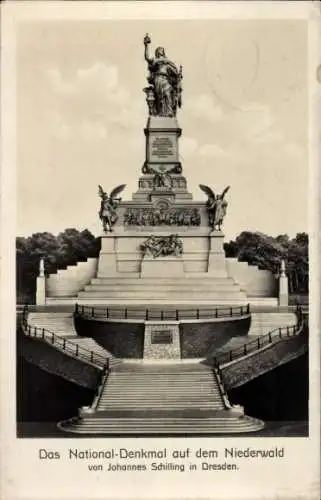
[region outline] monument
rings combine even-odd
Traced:
[[[146,96],[148,118],[145,130],[145,157],[138,182],[138,189],[129,201],[123,201],[119,196],[126,184],[121,184],[110,191],[109,195],[99,186],[101,201],[99,216],[102,222],[103,233],[96,277],[78,295],[79,302],[107,302],[120,299],[125,303],[134,299],[147,302],[152,299],[163,303],[167,300],[178,302],[192,300],[209,302],[213,304],[247,304],[246,294],[228,274],[223,246],[224,236],[222,228],[227,209],[226,195],[230,186],[223,190],[222,194],[216,195],[210,187],[200,184],[200,188],[207,196],[207,201],[194,201],[192,195],[188,190],[179,154],[179,139],[182,133],[177,118],[178,111],[182,106],[182,88],[183,70],[168,58],[163,47],[156,48],[154,58],[150,52],[151,37],[147,34],[144,38],[144,56],[148,67],[147,85],[143,90]]]

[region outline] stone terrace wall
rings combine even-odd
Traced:
[[[25,337],[21,339],[22,345],[22,354],[25,360],[36,365],[43,370],[52,374],[56,375],[85,388],[94,390],[97,385],[100,373],[100,370],[80,360],[67,355],[42,340]]]
[[[66,269],[60,270],[55,274],[50,274],[46,281],[46,296],[53,297],[76,296],[79,291],[95,277],[98,263],[98,258],[88,258],[87,261],[77,263],[77,265],[68,266]]]
[[[239,360],[222,368],[224,383],[227,390],[243,385],[255,378],[271,370],[300,356],[306,352],[308,342],[307,333],[304,332],[299,335],[294,337],[290,337],[274,344],[264,350],[255,353]]]
[[[250,325],[250,317],[247,318],[227,321],[217,322],[182,323],[180,325],[180,334],[181,354],[182,358],[203,357],[210,357],[215,354],[215,350],[228,342],[232,337],[239,336],[244,336],[248,333]]]
[[[260,269],[256,266],[249,265],[247,262],[241,262],[236,259],[238,258],[227,258],[226,261],[228,275],[234,279],[249,296],[258,297],[272,297],[276,295],[276,279],[270,271]]]
[[[145,327],[144,323],[106,322],[93,321],[80,318],[76,318],[75,325],[77,331],[80,336],[92,337],[95,341],[110,352],[113,356],[121,358],[143,358],[144,336],[144,331]]]

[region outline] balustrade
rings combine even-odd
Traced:
[[[297,325],[293,326],[289,326],[278,328],[272,331],[267,334],[252,341],[244,344],[240,347],[218,355],[213,358],[213,365],[218,368],[221,365],[241,358],[253,352],[257,351],[261,349],[267,345],[273,343],[273,341],[277,342],[284,339],[300,334],[303,328],[303,320],[301,315],[298,315],[299,320]]]
[[[152,319],[161,321],[172,320],[180,321],[181,320],[192,320],[226,318],[246,316],[250,314],[250,308],[249,303],[245,306],[210,308],[200,308],[189,310],[180,309],[170,310],[127,308],[113,308],[92,307],[76,304],[75,306],[74,315],[80,317],[87,319],[111,319],[115,320],[130,319],[144,320],[147,321]]]
[[[25,335],[38,338],[49,343],[67,353],[70,353],[77,358],[97,364],[105,369],[109,369],[109,359],[83,347],[78,344],[47,330],[43,328],[39,328],[35,326],[33,328],[24,321],[22,325]]]

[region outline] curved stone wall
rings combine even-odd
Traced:
[[[180,334],[181,356],[183,358],[207,358],[212,357],[217,349],[229,341],[232,337],[239,336],[244,336],[248,333],[250,325],[250,317],[247,318],[218,322],[200,322],[180,323]]]
[[[182,322],[179,323],[180,351],[180,358],[210,357],[214,355],[216,349],[228,342],[231,337],[247,335],[250,324],[250,316],[240,319],[218,321]],[[104,321],[88,320],[80,317],[76,319],[75,327],[80,336],[92,337],[95,341],[109,351],[114,356],[120,358],[143,358],[144,349],[145,327],[144,322],[137,322],[128,320],[116,321]]]
[[[144,338],[144,323],[126,322],[102,322],[84,319],[80,318],[76,318],[75,322],[76,330],[80,336],[92,337],[95,341],[110,352],[114,356],[120,358],[143,358]]]
[[[36,365],[43,370],[77,385],[90,389],[95,389],[99,380],[100,370],[92,365],[85,363],[79,358],[75,358],[66,354],[47,343],[37,338],[27,337],[22,334],[22,343],[21,348],[22,354],[25,360]]]
[[[227,364],[221,367],[225,386],[228,390],[245,384],[251,380],[256,378],[304,354],[308,347],[308,333],[306,328],[302,333],[296,336],[285,338],[278,342],[273,343],[263,349],[257,351],[235,361]]]

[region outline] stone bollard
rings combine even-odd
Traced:
[[[282,258],[281,265],[279,281],[279,298],[278,296],[279,307],[287,307],[289,304],[289,298],[288,281],[288,277],[286,276],[285,267],[285,262]]]
[[[36,284],[36,305],[45,305],[46,303],[46,281],[44,263],[44,259],[42,258],[40,259],[39,268],[39,276],[37,277]]]
[[[78,416],[81,418],[95,414],[95,409],[94,409],[90,406],[83,406],[78,409]]]
[[[240,405],[232,405],[230,409],[229,408],[229,412],[236,416],[242,417],[243,415],[244,417],[244,407]]]

